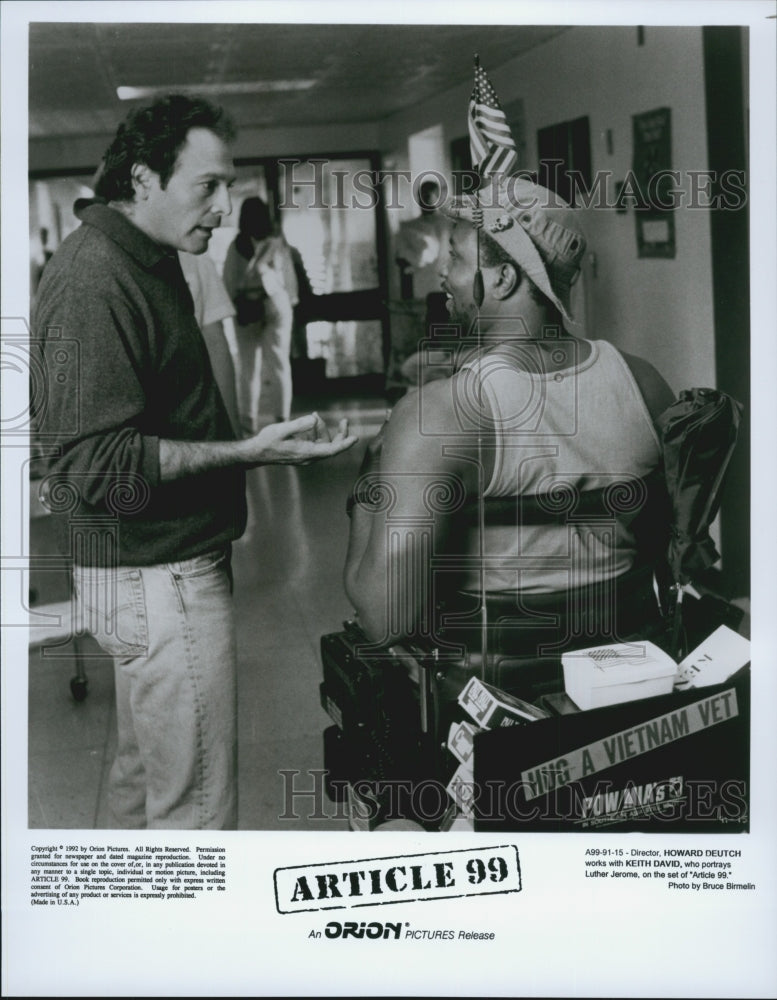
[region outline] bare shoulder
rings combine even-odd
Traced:
[[[650,413],[654,421],[674,402],[675,396],[672,390],[663,377],[651,363],[641,357],[620,351],[630,370],[644,399]]]
[[[410,391],[397,402],[385,429],[385,440],[383,454],[387,460],[401,465],[406,468],[410,466],[420,469],[440,468],[447,464],[444,455],[444,446],[456,440],[456,410],[452,380],[447,378],[430,382]]]

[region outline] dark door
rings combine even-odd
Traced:
[[[539,168],[539,183],[557,194],[571,204],[575,204],[575,192],[582,183],[588,191],[591,185],[591,161],[590,126],[588,117],[584,116],[577,119],[552,125],[538,130],[537,136]]]
[[[717,387],[740,401],[745,407],[737,449],[733,456],[721,502],[720,519],[723,584],[733,597],[750,595],[750,382],[750,311],[748,198],[720,199],[719,207],[710,209]],[[745,100],[743,65],[743,29],[736,27],[703,27],[709,169],[718,186],[733,170],[745,178],[747,170]]]

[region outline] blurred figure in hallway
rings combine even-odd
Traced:
[[[409,386],[441,376],[442,368],[422,362],[429,359],[428,351],[421,351],[421,345],[440,327],[451,328],[451,321],[445,305],[446,297],[442,291],[440,270],[447,257],[451,225],[446,215],[437,209],[442,200],[439,183],[428,179],[421,184],[417,197],[421,215],[400,224],[395,247],[395,259],[400,275],[400,301],[394,304],[392,319],[392,357],[390,365],[390,376],[393,382],[391,398],[401,397]]]
[[[235,367],[222,321],[235,316],[235,309],[212,259],[207,253],[196,255],[180,250],[178,254],[184,276],[193,299],[195,317],[202,332],[215,378],[236,435],[241,434],[237,403]]]
[[[401,224],[399,231],[395,254],[402,278],[402,297],[424,301],[426,306],[426,333],[433,323],[448,324],[448,315],[445,306],[445,296],[441,290],[440,268],[447,259],[450,222],[444,214],[437,210],[441,203],[440,186],[435,180],[427,180],[420,185],[418,201],[421,212],[419,216]]]
[[[263,383],[272,397],[272,405],[269,411],[277,421],[288,420],[291,411],[292,389],[290,354],[294,307],[298,300],[297,280],[289,248],[282,237],[275,234],[268,205],[258,197],[246,198],[241,208],[238,235],[227,252],[223,273],[224,283],[236,310],[235,327],[238,354],[237,395],[240,420],[245,433],[254,434],[259,428],[259,414]]]

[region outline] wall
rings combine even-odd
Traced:
[[[707,160],[701,28],[645,28],[645,45],[637,46],[637,28],[629,27],[575,27],[496,69],[486,68],[503,104],[523,99],[526,123],[527,164],[536,168],[536,131],[544,126],[586,115],[590,117],[593,171],[611,170],[615,179],[622,178],[631,165],[631,115],[666,105],[672,109],[672,166],[678,170],[704,170]],[[671,260],[638,259],[633,210],[622,216],[611,210],[589,210],[585,224],[597,267],[589,255],[585,269],[587,333],[652,359],[676,391],[690,385],[715,385],[709,218],[705,211],[676,210],[676,258]],[[380,148],[387,167],[408,169],[408,136],[441,123],[444,136],[444,160],[428,167],[448,172],[447,151],[450,141],[466,134],[466,116],[472,77],[463,84],[381,122],[288,129],[243,129],[236,150],[237,157],[294,155]],[[33,140],[30,145],[30,169],[90,166],[98,161],[110,135],[71,140]],[[605,136],[608,128],[613,134],[613,154],[607,154]]]
[[[615,179],[622,179],[631,165],[632,115],[667,105],[672,111],[672,167],[678,171],[704,170],[707,160],[701,28],[645,28],[645,44],[638,47],[636,27],[575,27],[493,71],[485,66],[503,105],[522,97],[525,109],[528,168],[536,169],[536,129],[587,114],[591,122],[592,171],[611,170]],[[707,212],[688,209],[675,211],[676,255],[675,259],[638,259],[634,214],[592,209],[585,214],[590,248],[596,255],[595,275],[591,257],[586,261],[586,313],[592,320],[586,333],[650,358],[676,390],[692,385],[715,385],[715,374],[710,226]],[[395,159],[409,134],[441,122],[448,142],[465,134],[470,82],[382,123],[381,148]],[[613,135],[613,155],[606,153],[606,130]],[[437,169],[449,170],[449,163],[429,165]]]

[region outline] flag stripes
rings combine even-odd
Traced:
[[[474,86],[469,106],[468,125],[471,155],[473,166],[484,179],[495,173],[508,173],[517,160],[517,153],[510,129],[493,87],[483,69],[476,63]]]

